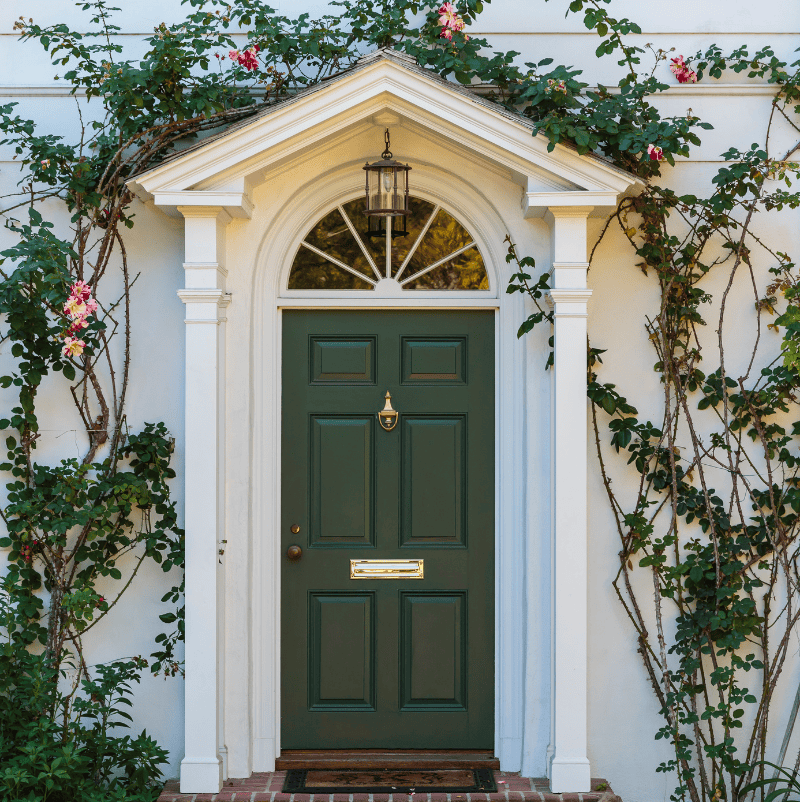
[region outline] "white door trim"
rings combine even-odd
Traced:
[[[353,181],[353,170],[342,170],[328,180],[303,188],[279,214],[265,234],[256,274],[253,364],[255,400],[253,471],[252,610],[253,656],[253,771],[271,771],[280,752],[280,492],[280,412],[282,308],[431,308],[454,309],[495,308],[505,313],[496,315],[495,549],[496,578],[495,595],[495,753],[506,771],[521,768],[524,619],[524,503],[524,458],[519,429],[524,407],[524,357],[515,333],[524,312],[521,296],[504,294],[501,267],[504,263],[506,227],[490,201],[465,182],[450,175],[445,183],[435,173],[418,177],[414,194],[435,202],[463,220],[480,247],[489,275],[491,292],[472,299],[465,293],[409,293],[407,298],[350,297],[313,295],[285,297],[288,272],[297,247],[308,228],[332,206],[358,196],[363,189]],[[437,194],[441,186],[448,186],[458,200],[458,208]],[[289,236],[274,235],[292,229]]]

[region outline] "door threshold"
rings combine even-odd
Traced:
[[[436,770],[452,768],[483,768],[499,770],[499,759],[493,755],[493,750],[455,750],[373,749],[351,749],[347,750],[282,750],[280,757],[276,761],[276,770],[305,769],[371,769]]]

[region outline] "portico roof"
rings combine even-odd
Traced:
[[[523,188],[523,210],[525,217],[540,217],[549,206],[614,207],[619,196],[639,184],[637,177],[592,155],[580,155],[571,148],[559,145],[549,152],[547,138],[533,133],[533,122],[419,65],[412,57],[386,47],[364,56],[354,65],[331,78],[299,92],[179,152],[157,166],[127,182],[137,196],[175,214],[178,206],[221,206],[234,217],[249,217],[253,207],[251,189],[263,181],[271,168],[341,135],[352,136],[361,125],[402,125],[444,137],[454,146],[506,169]]]

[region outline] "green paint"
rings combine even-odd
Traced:
[[[282,436],[282,553],[295,542],[304,549],[300,562],[282,561],[282,748],[493,748],[494,739],[494,312],[344,312],[288,311],[284,312]],[[349,559],[424,559],[424,580],[350,580]],[[401,420],[392,432],[383,431],[376,419],[388,389]],[[296,536],[289,529],[294,523],[302,528]]]

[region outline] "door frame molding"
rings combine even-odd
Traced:
[[[520,426],[525,408],[525,383],[526,345],[517,340],[516,330],[525,313],[522,295],[502,292],[500,266],[504,265],[506,226],[491,201],[470,184],[450,174],[420,170],[414,194],[438,204],[468,225],[484,257],[491,289],[486,293],[408,291],[408,298],[376,298],[366,291],[355,297],[317,293],[289,293],[285,289],[292,260],[305,231],[332,206],[362,195],[363,189],[346,167],[327,179],[302,188],[278,214],[264,235],[255,273],[252,368],[254,394],[252,500],[251,593],[252,671],[252,770],[270,771],[280,750],[280,618],[281,590],[280,515],[282,310],[286,308],[333,309],[431,308],[468,310],[478,308],[496,310],[495,323],[495,752],[504,770],[520,770],[522,765],[525,680],[526,602],[525,561],[526,504],[519,502],[526,494],[525,452]],[[440,187],[448,186],[459,205],[439,195]],[[536,714],[549,717],[542,704]],[[543,529],[549,533],[549,513]]]

